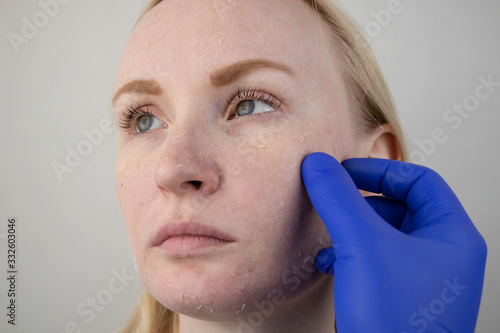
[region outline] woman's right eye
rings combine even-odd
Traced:
[[[140,133],[148,131],[154,129],[160,128],[164,126],[164,123],[157,118],[151,115],[147,114],[146,114],[138,117],[137,116],[136,125],[136,132]]]
[[[160,128],[167,127],[166,123],[165,123],[153,115],[147,108],[138,106],[129,106],[124,112],[121,117],[119,124],[120,128],[128,132],[141,133]]]
[[[236,94],[230,99],[227,102],[230,109],[228,120],[251,115],[271,112],[279,110],[281,103],[277,99],[277,98],[269,94],[254,88],[249,88],[244,90],[238,90]]]
[[[263,102],[256,100],[252,100],[248,99],[240,102],[238,104],[235,112],[238,117],[266,112],[269,112],[276,111],[274,108],[267,104]]]

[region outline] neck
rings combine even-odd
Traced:
[[[243,314],[231,322],[215,322],[202,320],[183,315],[179,315],[179,333],[193,333],[197,332],[212,333],[260,333],[285,332],[308,333],[312,332],[323,333],[330,333],[334,331],[335,323],[333,296],[333,277],[327,276],[322,276],[320,280],[309,290],[303,294],[293,299],[287,300],[281,304],[276,304],[269,301],[265,304],[263,302],[260,310],[256,308]]]

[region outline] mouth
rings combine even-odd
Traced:
[[[185,222],[174,224],[168,224],[163,227],[157,232],[152,241],[152,246],[162,252],[169,257],[174,258],[182,258],[200,256],[208,254],[217,250],[235,241],[231,236],[212,227],[207,226],[192,222]]]

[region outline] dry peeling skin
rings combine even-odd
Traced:
[[[128,103],[144,106],[168,126],[137,135],[120,130],[116,175],[117,193],[140,277],[148,291],[166,307],[189,317],[181,316],[181,324],[194,326],[193,318],[232,323],[238,316],[254,312],[256,302],[269,298],[273,292],[281,291],[287,301],[275,309],[272,319],[287,319],[288,311],[307,313],[313,308],[332,309],[332,279],[318,274],[310,266],[319,249],[329,246],[330,240],[323,225],[309,201],[301,180],[300,169],[304,157],[315,151],[328,152],[340,160],[358,154],[348,114],[345,87],[321,25],[304,1],[255,0],[251,1],[165,1],[149,12],[137,26],[125,47],[117,74],[116,89],[135,79],[155,79],[164,91],[158,96],[130,94],[117,101],[115,109],[118,119]],[[191,221],[215,227],[232,236],[236,241],[202,257],[171,258],[149,246],[150,239],[164,224]],[[276,111],[230,120],[226,119],[227,102],[237,90],[253,87],[275,96],[283,105]],[[246,59],[268,59],[288,65],[295,72],[292,76],[275,69],[260,69],[226,86],[215,87],[209,82],[212,71]],[[210,191],[180,191],[181,185],[190,180],[199,180],[209,185]]]

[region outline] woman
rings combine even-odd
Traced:
[[[394,160],[404,160],[406,155],[401,131],[387,86],[363,38],[335,6],[327,1],[273,0],[217,1],[152,1],[136,26],[124,50],[117,73],[114,109],[120,128],[116,174],[117,193],[140,277],[147,291],[124,332],[333,332],[336,325],[339,332],[419,331],[439,327],[453,331],[473,329],[479,305],[486,253],[484,242],[451,191],[439,177],[427,169]],[[356,188],[383,194],[400,202],[381,197],[364,200]]]

